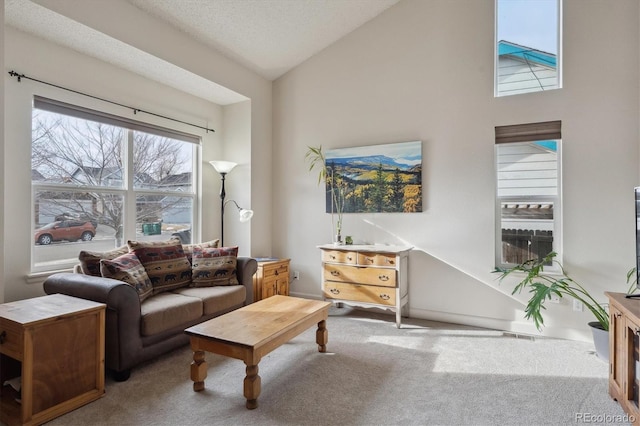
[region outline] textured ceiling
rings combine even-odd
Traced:
[[[210,46],[268,79],[275,79],[373,18],[400,0],[126,0],[139,8],[176,27],[197,40]]]
[[[400,0],[126,0],[134,6],[174,27],[270,80],[275,79],[373,18]],[[230,104],[247,99],[241,95],[75,21],[28,0],[5,0],[5,24],[11,26],[136,73],[150,79],[222,105]],[[15,70],[27,74],[27,70]]]

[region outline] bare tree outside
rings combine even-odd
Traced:
[[[32,179],[37,188],[35,202],[36,225],[63,216],[90,221],[99,226],[106,226],[113,229],[117,240],[121,240],[124,215],[124,201],[123,190],[127,189],[126,184],[128,140],[132,137],[133,188],[136,192],[136,223],[161,222],[167,210],[175,213],[179,208],[185,209],[185,197],[170,196],[170,192],[181,191],[191,195],[192,189],[193,145],[182,141],[79,118],[34,109],[32,128]],[[189,211],[188,218],[189,226],[191,220]]]

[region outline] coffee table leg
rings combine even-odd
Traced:
[[[204,381],[207,376],[207,364],[205,361],[205,351],[194,351],[193,356],[193,360],[191,364],[191,378],[194,382],[193,386],[193,390],[197,392],[204,390]]]
[[[326,345],[328,341],[328,331],[326,327],[326,320],[323,320],[318,323],[318,328],[316,332],[316,341],[319,347],[318,348],[319,352],[326,352]]]
[[[258,373],[258,365],[252,365],[246,364],[246,376],[244,380],[244,395],[247,400],[246,405],[246,409],[253,409],[257,408],[258,404],[257,399],[260,394],[261,390],[261,379]]]

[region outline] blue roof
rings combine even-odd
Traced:
[[[547,140],[545,141],[535,141],[536,145],[540,146],[548,150],[556,152],[557,150],[557,141],[555,140]]]
[[[506,41],[500,40],[498,43],[498,56],[508,55],[520,58],[546,66],[556,68],[556,55],[531,48]]]

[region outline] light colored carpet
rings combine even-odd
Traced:
[[[266,356],[259,364],[262,387],[258,409],[246,410],[242,384],[246,368],[242,361],[211,354],[206,356],[209,367],[204,391],[197,393],[192,390],[189,369],[192,354],[187,346],[135,369],[127,382],[119,383],[107,380],[105,397],[54,420],[49,425],[394,425],[561,425],[587,423],[625,424],[623,410],[608,395],[608,365],[593,354],[593,345],[589,343],[545,338],[517,338],[495,331],[420,320],[407,319],[403,329],[396,329],[393,316],[345,308],[331,308],[328,322],[329,340],[327,353],[318,353],[315,341],[315,329],[311,329]]]

